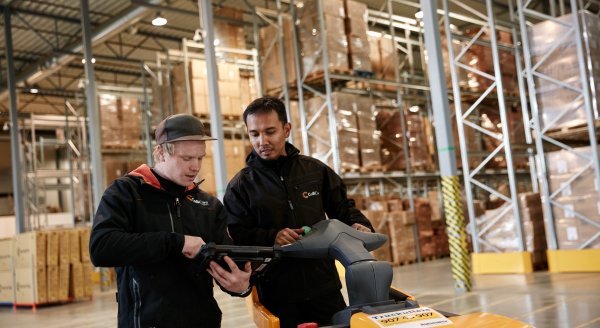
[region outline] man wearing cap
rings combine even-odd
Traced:
[[[90,239],[90,254],[94,266],[116,267],[118,290],[118,327],[220,327],[221,312],[213,296],[213,277],[223,290],[234,296],[247,296],[250,290],[250,263],[246,263],[244,270],[240,270],[232,260],[226,257],[229,271],[212,262],[207,270],[200,270],[194,260],[203,243],[231,244],[226,228],[226,215],[222,203],[199,188],[199,183],[194,182],[200,170],[206,147],[206,140],[215,140],[207,135],[201,121],[192,115],[180,114],[168,117],[158,125],[155,132],[156,146],[153,153],[155,166],[142,165],[125,176],[117,179],[106,189],[96,213]]]
[[[287,119],[284,103],[273,97],[263,97],[255,100],[247,107],[243,114],[253,151],[246,159],[247,166],[230,181],[224,197],[224,204],[228,214],[228,227],[235,244],[266,246],[290,244],[301,238],[304,226],[311,226],[327,217],[339,220],[361,231],[372,231],[372,224],[354,205],[353,201],[347,198],[346,187],[340,177],[325,164],[311,157],[300,155],[299,150],[286,141],[290,134],[291,126]],[[257,287],[262,304],[280,319],[281,328],[294,327],[301,323],[315,322],[321,325],[329,325],[332,315],[345,308],[346,304],[340,292],[341,284],[333,260],[284,258],[272,266],[258,282]]]

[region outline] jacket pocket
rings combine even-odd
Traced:
[[[167,307],[168,304],[164,302],[162,295],[153,288],[148,285],[147,281],[138,277],[132,277],[130,287],[133,303],[131,308],[132,312],[133,328],[163,326],[160,324],[165,311],[169,311]]]
[[[294,198],[292,198],[295,203],[294,205],[298,213],[302,219],[301,225],[311,225],[323,219],[324,219],[323,212],[323,198],[321,181],[317,180],[308,180],[310,181],[294,184],[293,189]]]

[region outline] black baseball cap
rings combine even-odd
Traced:
[[[155,133],[155,139],[157,144],[162,144],[168,142],[184,141],[188,140],[199,141],[216,140],[216,139],[207,134],[203,124],[197,117],[187,114],[176,114],[167,117],[156,126]]]

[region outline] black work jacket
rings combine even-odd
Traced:
[[[226,233],[226,213],[221,202],[214,197],[200,190],[197,185],[191,185],[178,198],[164,190],[148,166],[143,165],[127,175],[114,181],[104,193],[97,211],[90,239],[90,253],[93,265],[103,267],[116,267],[118,290],[118,327],[220,327],[221,312],[214,298],[212,277],[204,270],[199,269],[196,262],[183,256],[184,235],[200,236],[206,242],[212,241],[218,244],[230,244],[231,240]]]
[[[253,151],[247,158],[247,166],[236,175],[230,182],[224,197],[224,204],[228,214],[228,229],[235,244],[242,245],[273,246],[277,232],[285,228],[299,228],[312,225],[327,218],[337,219],[349,225],[359,223],[372,229],[370,222],[354,205],[352,200],[347,199],[346,187],[340,177],[326,165],[311,157],[300,155],[298,149],[286,142],[286,156],[274,161],[264,161]],[[313,260],[283,259],[271,267],[264,277],[258,282],[259,295],[263,303],[308,301],[313,298],[340,289],[341,285],[333,260]]]

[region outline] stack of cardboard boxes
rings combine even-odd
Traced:
[[[375,117],[375,107],[372,99],[365,97],[356,97],[354,102],[356,115],[358,123],[358,128],[360,152],[361,168],[371,170],[381,170],[381,159],[380,155],[381,147],[380,133],[377,129]]]
[[[531,43],[531,55],[532,65],[539,65],[536,71],[568,85],[572,88],[582,89],[580,74],[580,64],[577,53],[576,39],[572,36],[563,38],[569,31],[569,25],[573,18],[572,13],[558,18],[567,25],[548,20],[532,26],[529,31]],[[584,107],[584,100],[579,93],[543,78],[537,77],[535,82],[538,107],[541,113],[542,124],[541,128],[559,129],[573,127],[587,122],[586,111]],[[590,87],[596,90],[600,90],[600,44],[597,40],[600,33],[600,24],[594,14],[586,11],[582,11],[577,14],[581,24],[580,28],[585,28],[582,43],[590,46],[584,50],[588,55],[584,60],[587,64],[586,73],[595,84]],[[564,116],[566,110],[571,112]],[[557,49],[552,50],[559,43]]]
[[[228,181],[232,179],[241,169],[245,167],[245,160],[249,150],[248,140],[240,139],[225,139],[224,144],[227,178]],[[204,180],[200,185],[201,189],[211,194],[216,195],[217,191],[214,170],[213,144],[209,141],[206,148],[206,155],[203,159],[201,169],[198,175],[199,180]]]
[[[262,57],[262,66],[261,64],[262,73],[261,77],[264,91],[268,94],[275,96],[281,91],[283,84],[292,83],[296,81],[293,45],[293,37],[292,33],[293,25],[290,17],[283,17],[281,30],[284,47],[284,58],[282,63],[280,52],[280,45],[278,32],[279,28],[275,26],[269,25],[260,29],[259,38],[260,36],[260,53]],[[283,70],[284,65],[285,67],[288,81],[284,81]]]
[[[65,302],[85,298],[92,296],[92,277],[93,267],[90,261],[88,249],[90,231],[86,228],[63,230],[37,231],[24,233],[12,238],[0,241],[1,250],[0,255],[0,302],[31,306],[40,304]]]
[[[370,51],[370,57],[373,76],[375,79],[382,80],[395,81],[396,78],[395,71],[398,64],[395,64],[395,53],[396,49],[390,35],[375,35],[369,34],[368,39]],[[374,88],[395,91],[397,87],[393,86],[375,84]]]
[[[478,218],[476,218],[478,230],[487,243],[480,243],[483,252],[513,252],[520,251],[516,222],[510,204],[505,204],[497,208],[485,211],[485,214]],[[524,193],[519,195],[519,205],[521,216],[523,236],[525,244],[525,251],[531,252],[534,267],[539,268],[544,268],[546,261],[545,252],[547,247],[546,243],[541,200],[538,193]]]
[[[137,99],[129,96],[119,96],[108,94],[100,94],[99,97],[102,143],[103,147],[110,148],[137,148],[141,146],[141,110]]]
[[[345,0],[346,24],[346,32],[348,40],[349,62],[350,68],[356,72],[372,72],[370,53],[371,53],[369,40],[367,35],[368,27],[368,10],[366,4],[351,0]]]
[[[406,166],[403,150],[403,139],[401,123],[401,114],[399,110],[393,107],[378,106],[376,118],[376,123],[377,129],[380,133],[381,146],[380,150],[382,167],[387,171],[400,171],[405,170]]]
[[[298,9],[298,19],[296,23],[299,37],[302,61],[303,76],[307,76],[311,74],[318,74],[326,69],[331,70],[348,71],[350,66],[348,60],[348,40],[345,31],[345,19],[344,0],[338,0],[322,1],[316,0],[303,1],[303,6]],[[320,23],[318,7],[318,1],[323,7],[324,18],[323,27]],[[322,33],[326,33],[327,47],[327,52],[323,54],[322,43]],[[326,56],[328,63],[328,67],[323,67],[323,56]]]
[[[557,194],[553,200],[561,206],[553,205],[553,214],[558,241],[560,249],[576,249],[582,246],[599,232],[598,228],[588,221],[581,219],[582,216],[596,223],[600,223],[600,192],[596,190],[595,183],[596,178],[593,167],[589,167],[589,161],[584,158],[592,156],[590,147],[580,147],[571,152],[562,150],[545,154],[548,167],[550,194]],[[600,239],[596,238],[593,242],[587,244],[585,248],[600,248]]]
[[[357,203],[357,208],[361,209],[363,213],[371,222],[376,232],[384,234],[388,236],[388,242],[373,252],[375,258],[379,260],[390,262],[395,265],[405,264],[416,260],[415,243],[413,229],[415,221],[413,213],[404,210],[402,200],[383,197],[369,197]],[[362,208],[362,204],[366,209]]]
[[[221,6],[214,9],[214,17],[225,18],[225,20],[217,19],[213,21],[214,27],[214,42],[216,47],[220,47],[240,49],[246,49],[246,43],[243,25],[243,12],[238,9],[230,7]],[[220,58],[237,58],[244,59],[248,57],[246,55],[223,52],[224,53],[218,52],[215,54]]]
[[[356,96],[336,92],[331,95],[333,109],[336,117],[336,128],[341,169],[345,171],[351,171],[360,169],[359,144],[358,129],[355,111],[355,102]],[[320,112],[309,131],[310,135],[309,142],[310,156],[314,157],[324,162],[328,162],[328,154],[331,148],[330,130],[327,106],[323,97],[314,97],[305,102],[306,113],[308,120],[312,120],[315,115]],[[333,164],[329,161],[330,166]]]
[[[239,117],[242,113],[242,95],[240,90],[249,89],[249,85],[243,88],[238,66],[234,64],[222,63],[217,64],[218,74],[218,83],[221,114],[226,117]],[[208,116],[210,113],[206,61],[195,59],[189,61],[188,74],[190,81],[190,87],[192,106],[192,111],[195,115],[202,116]],[[177,113],[188,113],[186,95],[184,63],[180,63],[173,68],[173,88],[174,110]],[[250,83],[248,79],[244,79],[243,82]]]

